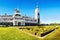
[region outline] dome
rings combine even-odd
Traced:
[[[15,8],[15,16],[21,16],[20,13],[19,9],[17,8]]]
[[[16,13],[20,13],[19,9],[17,7],[15,10]]]

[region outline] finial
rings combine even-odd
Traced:
[[[36,4],[36,8],[38,8],[38,1]]]
[[[19,10],[19,8],[15,8],[15,11]]]

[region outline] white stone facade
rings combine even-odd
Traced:
[[[37,12],[38,14],[38,9],[35,10],[35,16],[37,17],[33,18],[26,16],[22,16],[19,10],[20,9],[15,9],[15,11],[14,15],[0,15],[0,25],[7,25],[5,24],[10,25],[15,25],[13,26],[18,25],[16,26],[21,25],[31,25],[29,24],[34,25],[32,24],[36,25],[37,24],[37,20],[36,20],[38,17]]]

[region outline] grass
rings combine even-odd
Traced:
[[[36,32],[37,34],[37,36],[41,36],[41,33],[49,31],[57,27],[53,26],[40,26],[42,27],[38,26],[40,27],[35,26],[33,29],[27,30],[29,29],[24,29],[24,31],[28,32],[34,35]]]
[[[60,40],[60,26],[59,29],[57,29],[45,37],[44,40]]]
[[[0,40],[40,40],[40,39],[30,36],[24,33],[18,29],[16,28],[0,28]]]
[[[60,40],[60,26],[58,26],[59,28],[54,31],[53,32],[48,34],[45,38],[41,39],[39,39],[35,37],[29,35],[23,32],[19,29],[17,28],[19,27],[0,27],[0,40]],[[24,29],[22,30],[28,33],[30,33],[34,35],[35,32],[37,32],[37,36],[40,36],[41,33],[48,31],[57,27],[53,26],[49,26],[39,27],[35,26],[37,27],[30,27],[34,29],[31,29],[27,30],[29,29]],[[26,28],[25,26],[24,28]],[[28,28],[29,28],[29,27],[28,26]]]
[[[55,26],[44,26],[43,28],[41,27],[34,27],[32,31],[32,29],[29,30],[25,29],[24,31],[28,32],[34,35],[34,34],[36,31],[37,29],[37,36],[40,36],[41,33],[51,30],[57,27]],[[60,26],[56,26],[59,27],[58,29],[54,29],[56,30],[52,32],[45,36],[46,37],[40,40],[60,40],[60,30]]]

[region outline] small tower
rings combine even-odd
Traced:
[[[13,23],[14,27],[16,25],[18,25],[18,23],[15,18],[18,16],[22,16],[20,14],[19,8],[18,10],[16,7],[15,12],[13,16]]]
[[[40,22],[40,16],[39,9],[38,5],[36,5],[35,14],[35,20],[37,20],[37,23],[39,26]]]
[[[20,13],[19,9],[17,7],[15,10],[15,16],[21,16]]]

